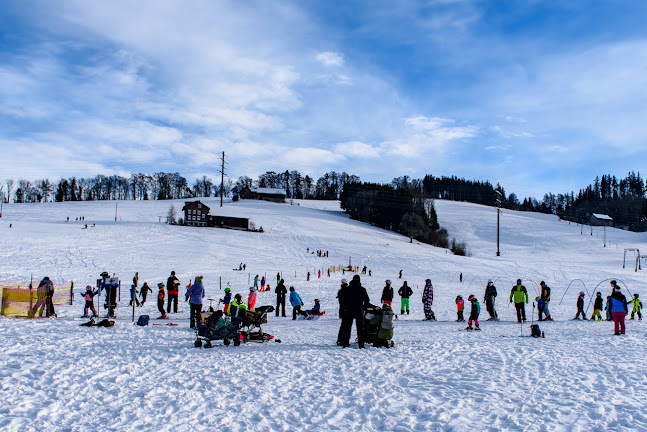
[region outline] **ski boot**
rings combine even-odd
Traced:
[[[467,326],[465,330],[470,331],[474,330],[474,329],[471,324]]]
[[[481,331],[481,330],[478,324],[475,326],[475,330],[477,331]]]

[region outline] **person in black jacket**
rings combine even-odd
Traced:
[[[497,294],[496,288],[491,279],[489,279],[485,290],[484,299],[487,311],[490,316],[489,320],[498,321],[498,316],[495,309],[495,301]]]
[[[346,289],[340,291],[340,307],[343,311],[343,315],[340,330],[340,343],[342,347],[346,347],[350,346],[350,339],[353,320],[355,320],[359,348],[364,348],[364,312],[370,301],[366,290],[361,284],[359,275],[355,275]]]
[[[400,294],[401,300],[401,314],[404,314],[406,309],[406,313],[409,314],[410,310],[409,309],[409,305],[410,297],[413,293],[412,289],[408,285],[406,280],[398,291],[399,296]]]
[[[276,316],[279,317],[279,308],[281,308],[282,317],[286,317],[285,308],[287,290],[284,284],[284,280],[280,279],[275,289],[275,292],[277,297]]]
[[[386,279],[388,280],[385,281],[386,284],[384,288],[383,287],[382,295],[380,300],[382,304],[386,303],[390,308],[391,306],[394,295],[394,291],[391,285],[391,280]]]
[[[344,314],[344,306],[342,303],[342,298],[344,297],[345,291],[348,287],[347,279],[343,278],[341,281],[341,285],[337,295],[338,303],[339,301],[339,318],[343,320]],[[340,326],[339,333],[338,331],[337,345],[342,345],[341,341],[342,331],[343,327]]]

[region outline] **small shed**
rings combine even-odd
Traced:
[[[207,218],[210,208],[199,201],[194,201],[192,202],[186,202],[182,209],[184,213],[184,220],[186,225],[206,227],[207,225]]]
[[[252,190],[258,195],[258,199],[275,202],[284,203],[287,195],[285,189],[275,188],[259,188]]]
[[[593,226],[608,226],[612,227],[613,225],[613,220],[610,216],[602,214],[599,214],[593,213],[590,219],[589,224]]]
[[[248,187],[244,187],[239,191],[239,195],[241,199],[258,199],[258,195],[254,192]]]

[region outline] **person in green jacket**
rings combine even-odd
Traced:
[[[381,310],[375,314],[375,315],[370,321],[371,324],[381,323],[373,344],[374,347],[384,347],[388,348],[392,346],[390,342],[393,336],[393,324],[394,314],[390,306],[386,303],[384,303]]]
[[[510,303],[514,302],[516,310],[517,316],[517,320],[519,323],[527,321],[526,320],[524,300],[527,305],[528,303],[529,297],[525,286],[522,285],[521,279],[518,279],[516,285],[512,287],[510,295]]]
[[[642,303],[639,299],[639,294],[636,293],[631,301],[627,302],[628,305],[633,303],[633,307],[631,313],[630,319],[634,320],[634,315],[637,314],[638,316],[638,320],[642,320],[642,316],[641,312],[642,306],[643,308]]]

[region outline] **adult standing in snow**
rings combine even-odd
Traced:
[[[516,285],[512,287],[510,295],[510,302],[514,302],[516,310],[518,323],[525,322],[526,318],[524,300],[526,305],[529,299],[526,287],[522,285],[521,279],[518,279]]]
[[[168,300],[167,309],[167,313],[171,313],[171,306],[173,302],[173,312],[177,314],[178,304],[178,298],[180,281],[175,275],[175,271],[172,271],[167,281]]]
[[[339,318],[343,320],[344,314],[343,303],[343,299],[345,292],[348,287],[347,279],[343,278],[341,281],[341,285],[339,291],[338,289],[337,297],[339,304]],[[341,345],[342,328],[341,325],[338,334],[337,345]]]
[[[399,296],[400,294],[401,300],[401,314],[404,314],[406,309],[406,314],[409,314],[410,297],[413,293],[412,289],[408,285],[405,280],[402,286],[398,291]]]
[[[551,314],[549,310],[549,305],[551,297],[551,288],[544,282],[546,281],[541,281],[540,285],[541,289],[540,298],[544,302],[543,307],[543,313],[545,316],[544,321],[553,321]]]
[[[45,302],[44,307],[46,311],[46,317],[56,316],[53,302],[54,288],[53,284],[48,276],[45,276],[39,284],[38,289],[44,291],[45,295]],[[39,316],[42,316],[43,308],[39,312]]]
[[[339,334],[340,344],[343,348],[350,346],[350,339],[353,320],[355,320],[359,348],[364,348],[364,310],[369,305],[370,301],[369,297],[365,288],[361,286],[360,275],[354,275],[348,287],[340,291],[340,308],[343,312],[342,320]]]
[[[190,308],[190,328],[196,328],[196,324],[201,320],[201,312],[203,301],[205,294],[203,283],[203,276],[197,276],[193,284],[188,287],[186,294],[187,298],[189,298]]]
[[[394,295],[394,291],[391,285],[391,280],[387,279],[385,282],[385,286],[383,289],[380,301],[384,304],[385,303],[390,306],[391,306]]]
[[[307,313],[301,311],[301,308],[304,304],[302,300],[292,285],[289,289],[290,293],[289,300],[293,308],[293,320],[297,320],[297,315],[307,316]]]
[[[433,286],[430,279],[426,279],[426,283],[424,289],[423,288],[422,300],[425,317],[425,320],[435,321],[435,315],[431,308],[433,304]]]
[[[485,290],[484,299],[487,311],[490,316],[489,320],[498,321],[498,316],[495,309],[495,299],[497,295],[497,290],[491,279],[489,279]]]
[[[621,292],[621,288],[615,284],[613,293],[611,296],[611,313],[613,318],[614,324],[614,335],[625,334],[626,329],[625,326],[625,318],[628,313],[627,301],[625,297]]]
[[[105,271],[100,274],[103,280],[99,290],[105,290],[106,293],[105,298],[105,308],[107,308],[107,313],[108,317],[115,317],[115,310],[117,306],[117,291],[118,285],[107,280],[111,278],[110,277],[108,272]]]
[[[259,275],[256,275],[254,278],[254,289],[255,287],[258,291],[259,286],[258,288],[259,279]]]
[[[286,317],[285,307],[286,301],[287,290],[284,284],[284,280],[282,278],[277,285],[275,289],[277,306],[276,307],[276,316],[279,317],[279,309],[281,309],[281,316]]]

